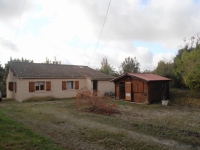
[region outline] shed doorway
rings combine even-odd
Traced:
[[[125,82],[120,82],[120,87],[119,92],[120,90],[119,95],[119,99],[125,99]]]

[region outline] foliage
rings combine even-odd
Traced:
[[[158,62],[158,65],[154,71],[153,69],[153,73],[158,75],[166,77],[172,79],[171,83],[170,81],[170,86],[172,87],[176,87],[177,85],[177,83],[174,71],[174,64],[173,62],[169,62],[162,60]]]
[[[171,87],[180,88],[189,88],[194,91],[199,91],[200,89],[200,37],[198,33],[197,36],[193,36],[188,40],[185,39],[185,45],[179,49],[178,53],[177,54],[174,58],[174,62],[170,62],[162,61],[159,62],[157,67],[153,72],[153,73],[173,79],[170,83]]]
[[[3,98],[4,96],[5,98],[6,92],[6,87],[5,74],[5,70],[1,65],[0,63],[0,90]]]
[[[191,37],[187,42],[185,39],[185,46],[181,49],[178,52],[178,53],[174,59],[174,67],[175,73],[177,80],[181,86],[182,87],[186,86],[187,87],[194,91],[199,91],[200,89],[200,48],[200,38],[198,33],[196,37],[195,36]]]
[[[200,49],[195,49],[191,51],[186,51],[185,49],[182,55],[182,59],[181,59],[183,63],[182,66],[184,71],[183,75],[183,79],[185,83],[191,90],[195,91],[199,91],[200,89]]]
[[[21,59],[18,58],[12,59],[12,57],[10,57],[10,62],[24,62],[33,63],[33,60],[30,60],[22,57]]]
[[[111,67],[111,66],[108,62],[107,58],[105,57],[104,57],[101,63],[101,67],[99,71],[101,71],[103,73],[114,76],[118,76],[118,73],[114,71],[113,67]]]
[[[48,64],[61,64],[61,61],[57,61],[56,57],[55,56],[53,61],[52,61],[46,57],[46,61],[43,63]]]
[[[85,109],[89,110],[91,112],[102,114],[106,114],[110,115],[111,114],[118,113],[117,106],[118,105],[113,104],[110,98],[106,96],[104,97],[99,96],[99,92],[92,92],[86,88],[81,88],[77,93],[75,104],[75,106],[79,107],[83,107]]]
[[[137,60],[135,56],[134,59],[130,57],[126,58],[124,58],[126,59],[122,62],[120,67],[121,69],[120,73],[122,74],[123,73],[131,72],[138,73],[140,70],[139,66],[140,66],[139,62]]]

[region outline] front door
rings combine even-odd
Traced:
[[[126,95],[125,93],[126,99],[127,100],[131,101],[131,82],[126,82],[125,85],[125,91]]]
[[[97,86],[97,80],[93,80],[93,91],[96,92],[98,91]]]

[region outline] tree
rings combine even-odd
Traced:
[[[188,40],[186,41],[185,39],[185,43],[184,47],[179,50],[178,53],[174,59],[174,70],[176,79],[181,86],[182,87],[189,87],[191,90],[196,91],[200,90],[200,49],[200,38],[198,33],[196,37],[194,36],[192,37]]]
[[[182,63],[182,68],[184,71],[183,76],[183,80],[186,85],[192,90],[195,91],[199,91],[200,89],[200,49],[195,49],[191,51],[186,51],[186,50],[183,52],[181,60],[182,60],[183,64]]]
[[[43,63],[50,64],[61,64],[61,61],[57,61],[56,57],[55,56],[53,61],[52,61],[46,57],[46,61]]]
[[[108,62],[107,58],[105,57],[104,57],[101,63],[101,67],[100,70],[101,72],[106,74],[111,75],[114,71]]]
[[[23,57],[20,59],[18,58],[12,59],[12,57],[10,57],[10,62],[24,62],[33,63],[33,60],[25,59]]]
[[[175,87],[176,87],[176,83],[174,69],[174,64],[173,62],[169,62],[161,60],[161,61],[158,62],[158,64],[156,68],[153,72],[155,74],[166,77],[172,79],[172,82],[170,82],[170,86]]]
[[[3,97],[5,97],[6,93],[6,85],[5,74],[5,70],[1,65],[0,63],[0,90]]]
[[[120,73],[123,74],[121,73],[132,72],[136,73],[140,72],[140,68],[139,67],[140,65],[135,56],[134,59],[130,57],[126,58],[124,58],[126,59],[122,62],[120,67],[121,69]]]

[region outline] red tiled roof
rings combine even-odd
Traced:
[[[147,82],[152,81],[170,81],[171,79],[157,75],[153,74],[149,74],[137,73],[127,73],[125,74],[124,74],[118,77],[111,80],[111,81],[115,81],[121,78],[126,76],[130,76],[134,77],[147,81]]]

